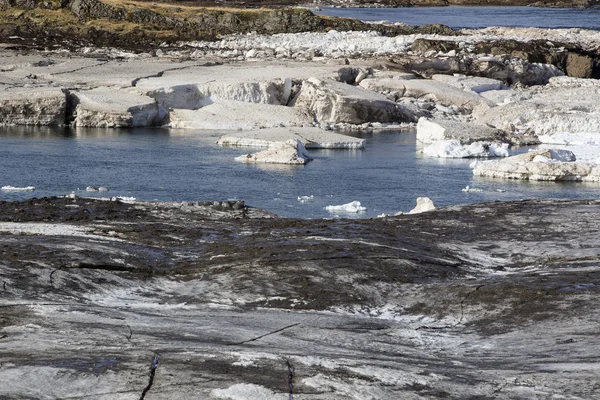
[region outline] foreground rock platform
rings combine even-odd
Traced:
[[[290,392],[298,399],[433,398],[550,398],[591,399],[598,393],[600,292],[600,201],[541,200],[456,206],[419,214],[371,220],[295,220],[280,218],[237,202],[179,203],[126,203],[85,199],[45,198],[16,203],[0,202],[0,352],[2,356],[0,397],[10,399],[34,398],[157,399],[208,398],[288,398]]]

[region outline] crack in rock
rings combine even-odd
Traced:
[[[153,360],[151,365],[150,372],[149,380],[148,384],[144,389],[140,397],[140,400],[144,400],[145,397],[147,393],[150,389],[152,387],[155,375],[156,370],[158,366],[158,363],[160,355],[156,353]]]

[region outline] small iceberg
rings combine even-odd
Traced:
[[[324,208],[329,212],[338,212],[355,213],[362,212],[367,210],[367,208],[361,205],[360,201],[353,201],[347,204],[339,205],[330,205]]]
[[[6,191],[35,191],[35,187],[31,186],[23,187],[5,186],[4,186],[0,188],[0,189]]]
[[[470,188],[470,187],[468,184],[466,187],[462,189],[463,192],[472,193],[479,192],[483,192],[483,189],[475,188]]]
[[[301,203],[306,203],[306,202],[314,200],[314,195],[309,195],[311,196],[298,196],[297,200]]]

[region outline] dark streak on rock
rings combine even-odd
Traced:
[[[248,340],[236,343],[230,344],[233,345],[240,345],[255,341],[260,339],[283,331],[298,325],[300,325],[300,323],[295,323],[279,329],[259,336]]]

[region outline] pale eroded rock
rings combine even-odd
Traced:
[[[315,78],[311,78],[303,82],[300,92],[295,102],[295,107],[306,110],[317,122],[361,124],[367,122],[391,122],[397,119],[397,109],[396,104],[380,94],[371,92],[362,88],[326,79],[322,80]]]
[[[138,94],[115,90],[115,88],[101,87],[91,90],[74,92],[72,95],[77,105],[73,125],[83,127],[140,127],[161,125],[169,113],[151,98]]]
[[[0,91],[0,123],[4,124],[27,125],[46,125],[57,126],[65,124],[67,103],[65,94],[58,88],[18,88],[18,90]]]

